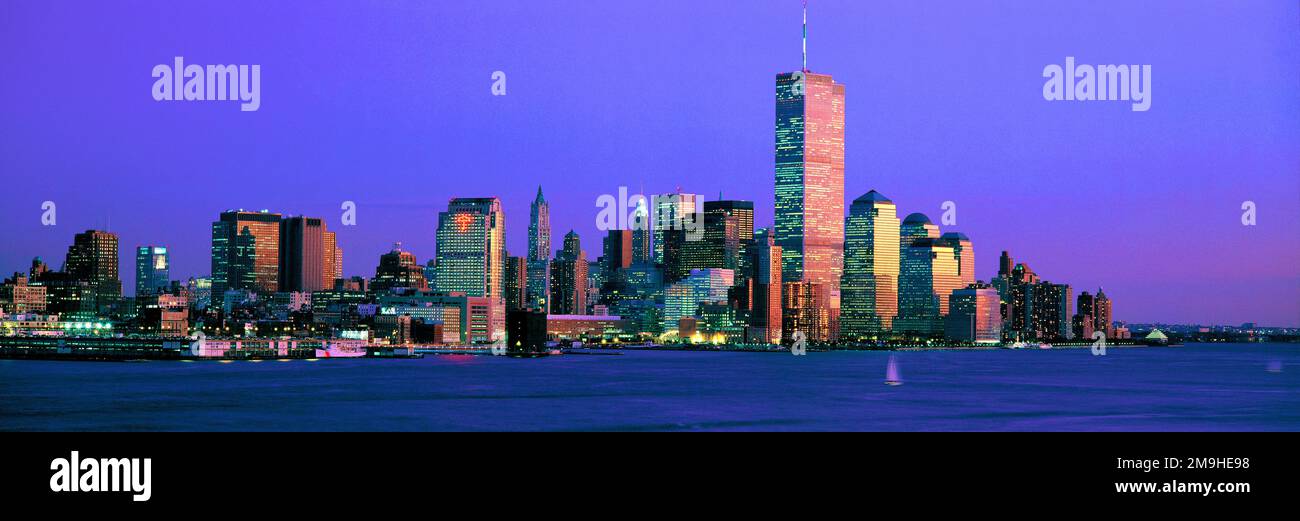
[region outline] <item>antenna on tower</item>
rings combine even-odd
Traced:
[[[807,0],[803,0],[802,4],[803,10],[803,24],[802,47],[802,71],[808,72],[807,59]]]

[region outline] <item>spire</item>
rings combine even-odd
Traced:
[[[803,23],[802,46],[802,71],[806,72],[808,71],[807,56],[807,47],[806,43],[807,37],[807,0],[803,0],[802,4],[803,8]]]
[[[538,201],[545,201],[543,194],[541,185],[539,184],[536,197],[535,200]]]

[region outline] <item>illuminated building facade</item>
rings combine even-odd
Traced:
[[[332,288],[338,272],[337,263],[341,261],[341,252],[337,251],[337,241],[334,232],[329,232],[323,219],[298,216],[283,218],[280,223],[280,291],[300,291],[313,292]]]
[[[469,296],[501,299],[504,306],[504,277],[506,266],[505,231],[505,218],[499,198],[456,198],[451,200],[446,211],[440,213],[436,239],[436,289],[441,292],[462,292]]]
[[[850,208],[850,215],[846,220],[845,265],[841,288],[842,304],[840,319],[840,337],[849,341],[875,339],[892,329],[894,320],[898,314],[898,290],[900,266],[900,224],[895,203],[873,190],[854,200]]]
[[[527,263],[524,257],[508,256],[505,274],[505,299],[507,312],[521,310],[526,308],[527,270]]]
[[[549,311],[551,238],[551,230],[549,216],[549,204],[544,197],[540,185],[536,196],[530,207],[530,217],[528,235],[526,302],[528,307],[545,312]]]
[[[693,243],[699,245],[701,253],[688,261],[688,266],[692,268],[721,268],[733,270],[737,273],[736,281],[738,285],[748,278],[750,259],[746,253],[754,235],[753,212],[753,201],[719,200],[703,202],[704,232],[704,240]]]
[[[751,333],[747,336],[750,342],[777,344],[781,341],[782,306],[781,255],[780,246],[776,245],[770,228],[757,231],[748,252],[752,259],[751,266],[753,273],[750,281],[751,289],[750,323]]]
[[[75,236],[73,245],[69,247],[63,271],[73,280],[88,283],[94,307],[98,313],[103,313],[110,309],[122,297],[122,285],[119,274],[119,248],[117,235],[109,232],[93,230],[89,230]]]
[[[29,285],[29,278],[26,274],[19,272],[0,284],[0,312],[12,314],[20,314],[46,311],[46,287]]]
[[[687,236],[684,232],[688,220],[698,218],[698,214],[701,210],[700,199],[696,194],[678,193],[657,195],[652,198],[653,209],[652,222],[654,262],[665,266],[665,275],[675,281],[689,272],[689,267],[683,264],[681,257],[684,253]]]
[[[953,247],[953,253],[957,263],[958,276],[963,286],[967,286],[976,283],[975,270],[975,257],[971,240],[965,234],[958,232],[948,232],[942,234],[940,238],[948,242]]]
[[[788,343],[793,340],[795,332],[802,332],[808,342],[830,342],[834,339],[829,304],[829,291],[822,285],[810,282],[788,282],[783,285],[782,294],[782,341]]]
[[[1114,325],[1112,313],[1112,302],[1100,287],[1094,297],[1094,330],[1104,331],[1108,338],[1116,338],[1116,329]]]
[[[418,262],[415,255],[410,252],[402,250],[401,243],[396,243],[390,252],[381,255],[375,277],[370,285],[370,289],[378,293],[385,292],[400,288],[415,290],[428,290],[429,286],[423,268]]]
[[[166,290],[170,284],[169,265],[169,256],[167,248],[158,246],[137,246],[135,261],[136,277],[135,294],[137,298],[150,295],[156,295]]]
[[[1002,323],[1000,313],[1000,297],[997,291],[989,285],[976,283],[954,291],[949,302],[950,309],[945,321],[945,338],[955,341],[982,344],[999,344],[1002,340]]]
[[[254,212],[234,210],[221,213],[219,219],[212,224],[211,266],[213,295],[217,298],[232,289],[273,293],[279,291],[280,215],[266,211]]]
[[[1032,300],[1031,326],[1035,338],[1048,341],[1062,341],[1071,339],[1072,292],[1071,287],[1066,284],[1056,284],[1044,281],[1030,286],[1030,293]]]
[[[776,79],[775,169],[775,243],[783,249],[783,281],[788,282],[812,282],[826,288],[833,309],[838,309],[839,288],[843,265],[844,228],[845,86],[836,83],[830,75],[816,74],[806,71],[779,74]]]
[[[948,314],[950,293],[962,286],[958,271],[958,263],[951,244],[947,241],[927,237],[915,239],[902,251],[899,281],[899,314],[895,324],[896,331],[924,336],[941,334],[943,330],[942,318]]]
[[[553,313],[567,315],[586,315],[589,264],[581,247],[580,237],[573,230],[564,236],[563,247],[557,254],[555,259],[551,264],[551,297],[550,308]]]

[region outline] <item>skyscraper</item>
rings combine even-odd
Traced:
[[[1112,302],[1100,287],[1094,297],[1094,330],[1104,331],[1108,339],[1116,337],[1112,311]]]
[[[753,201],[719,200],[703,202],[704,228],[704,241],[697,243],[703,246],[701,255],[688,261],[690,269],[709,268],[719,268],[735,270],[737,285],[748,277],[750,260],[747,255],[747,250],[754,237],[753,212]]]
[[[1050,341],[1067,340],[1071,337],[1072,291],[1068,284],[1056,284],[1046,281],[1031,285],[1032,306],[1031,325],[1037,339]]]
[[[1091,339],[1095,326],[1095,297],[1086,291],[1082,291],[1076,298],[1075,313],[1072,319],[1072,327],[1074,338],[1081,339]]]
[[[752,286],[751,303],[751,326],[754,330],[754,334],[750,335],[750,341],[777,344],[781,341],[782,306],[781,257],[780,247],[776,245],[770,229],[765,228],[756,232],[749,253],[753,259],[751,263],[753,272],[750,282]]]
[[[526,269],[527,263],[524,257],[508,256],[505,280],[505,296],[507,313],[526,309],[527,273]]]
[[[69,247],[65,262],[64,270],[71,280],[87,283],[92,294],[82,297],[93,299],[96,310],[104,312],[121,298],[121,283],[119,274],[118,239],[117,235],[106,231],[88,230],[75,236],[73,245]]]
[[[169,256],[167,248],[159,246],[139,246],[136,253],[136,283],[135,294],[137,298],[152,295],[156,295],[165,290],[170,285],[169,264]]]
[[[898,313],[898,281],[900,269],[900,224],[894,202],[873,190],[854,200],[850,208],[850,214],[846,221],[845,265],[842,283],[842,308],[840,320],[840,337],[849,340],[861,340],[880,336],[890,330]]]
[[[827,301],[829,297],[827,289],[822,285],[811,282],[789,282],[782,285],[782,342],[792,342],[795,332],[802,332],[809,342],[829,342],[834,339],[830,306]]]
[[[500,200],[494,197],[486,198],[455,198],[449,202],[447,211],[440,213],[436,239],[436,290],[442,292],[462,292],[468,296],[501,299],[504,306],[504,277],[506,266],[505,233],[505,219]]]
[[[728,299],[728,291],[735,283],[735,270],[715,268],[702,269],[692,270],[685,282],[694,289],[697,302],[721,302],[725,303]]]
[[[280,223],[280,252],[279,256],[280,284],[279,291],[297,291],[312,292],[332,289],[336,275],[337,261],[341,257],[337,251],[337,240],[333,232],[329,232],[323,219],[299,216],[283,218]]]
[[[698,230],[702,225],[702,201],[697,194],[678,193],[655,195],[653,201],[655,212],[652,217],[654,237],[654,250],[655,262],[664,266],[664,278],[666,282],[675,282],[685,277],[692,268],[688,259],[694,247],[688,247],[687,243],[702,239],[702,232],[699,237],[692,234],[691,229]]]
[[[894,330],[926,336],[942,333],[943,325],[942,320],[949,310],[948,304],[952,291],[962,286],[958,271],[958,264],[950,242],[939,239],[926,237],[915,239],[902,250],[899,283],[899,311]]]
[[[654,261],[653,232],[652,223],[646,198],[638,196],[634,211],[632,237],[632,264],[641,264],[652,265]]]
[[[325,239],[326,263],[325,269],[326,275],[326,289],[332,289],[336,280],[343,278],[343,252],[341,247],[338,243],[337,236],[334,232],[324,232]]]
[[[232,289],[273,293],[279,291],[280,215],[266,211],[254,212],[232,210],[221,213],[219,219],[212,224],[211,258],[213,299],[220,300],[226,291]]]
[[[572,230],[564,236],[563,247],[557,254],[555,259],[551,264],[551,314],[580,315],[586,314],[587,302],[587,277],[589,266],[585,254],[582,250],[579,236]]]
[[[989,285],[976,283],[954,291],[951,296],[949,313],[945,320],[945,338],[957,341],[984,344],[996,344],[1001,342],[1001,332],[1002,326],[999,308],[1000,298],[996,290]]]
[[[401,243],[396,243],[388,253],[381,255],[379,263],[376,269],[376,274],[370,286],[371,290],[377,293],[381,293],[400,288],[416,290],[425,290],[429,288],[426,275],[422,266],[418,264],[416,257],[413,253],[402,250]]]
[[[550,275],[551,241],[551,231],[549,217],[549,205],[545,199],[540,184],[536,196],[530,207],[530,218],[528,236],[528,252],[526,256],[527,269],[526,302],[528,307],[545,312],[549,310]]]
[[[591,284],[596,287],[600,304],[612,305],[622,298],[627,297],[626,271],[632,266],[634,254],[633,230],[608,230],[602,241],[602,255],[599,260],[599,270],[588,273],[592,280]]]
[[[971,241],[965,234],[958,232],[947,232],[942,234],[941,239],[945,240],[952,246],[955,259],[957,263],[958,275],[963,285],[976,284],[975,269],[975,258]]]
[[[777,245],[782,247],[784,281],[789,282],[807,281],[820,284],[826,289],[832,308],[838,309],[844,237],[845,86],[836,83],[830,75],[812,73],[807,67],[805,44],[804,66],[798,72],[778,74],[776,78],[775,145],[775,236]],[[805,11],[804,35],[806,43],[806,15]]]
[[[631,230],[616,230],[607,231],[602,243],[602,259],[606,281],[611,280],[617,271],[631,266],[633,259],[633,243]]]
[[[940,238],[939,227],[932,223],[926,214],[919,213],[912,213],[905,218],[900,225],[900,247],[905,248],[910,245],[912,241],[922,238]]]

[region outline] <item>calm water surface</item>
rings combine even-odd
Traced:
[[[814,353],[802,357],[773,353],[625,352],[616,356],[570,355],[527,360],[479,356],[429,356],[419,360],[323,360],[319,361],[94,363],[0,360],[0,430],[989,430],[1300,430],[1300,345],[1220,344],[1161,349],[1111,348],[1106,357],[1093,357],[1088,349],[895,353],[905,384],[897,387],[882,385],[889,353],[850,352]]]

